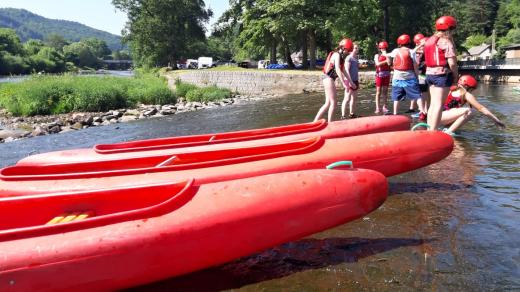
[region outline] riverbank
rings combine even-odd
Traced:
[[[120,109],[103,112],[82,112],[53,115],[42,115],[27,117],[14,117],[4,109],[0,110],[0,143],[6,143],[21,139],[45,135],[62,133],[79,130],[87,128],[123,123],[137,120],[159,118],[180,113],[226,106],[251,100],[257,100],[274,96],[266,94],[256,97],[241,95],[235,95],[230,98],[224,99],[218,102],[188,102],[184,99],[180,99],[177,103],[173,104],[159,105],[148,105],[140,104],[136,109]]]

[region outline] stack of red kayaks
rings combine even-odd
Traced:
[[[17,165],[37,165],[63,163],[75,163],[89,161],[95,161],[163,155],[173,155],[177,153],[196,152],[223,149],[234,147],[249,147],[261,144],[272,144],[298,140],[316,136],[320,136],[325,139],[344,137],[383,132],[408,130],[410,126],[410,118],[403,116],[381,116],[377,117],[368,117],[351,120],[345,120],[328,123],[324,120],[311,123],[299,124],[269,128],[222,133],[143,140],[111,144],[97,145],[92,148],[57,151],[29,156],[19,161]]]
[[[312,170],[292,172],[212,183],[200,183],[196,179],[182,182],[93,191],[4,198],[0,199],[0,291],[105,291],[130,287],[190,272],[222,263],[356,219],[378,208],[386,198],[387,186],[385,177],[376,171],[359,170]]]
[[[261,175],[306,169],[320,169],[339,160],[348,160],[353,162],[355,167],[375,170],[390,176],[419,168],[438,161],[449,155],[453,148],[453,138],[441,132],[413,131],[400,131],[342,138],[328,139],[317,137],[291,142],[263,145],[252,147],[239,147],[221,150],[180,153],[173,155],[161,155],[138,158],[118,159],[106,161],[97,161],[69,164],[55,164],[28,166],[17,165],[0,170],[0,197],[54,192],[88,190],[109,187],[127,187],[139,183],[163,183],[194,178],[206,182],[215,182]]]
[[[217,134],[146,140],[34,155],[0,171],[0,291],[80,290],[85,291],[118,289],[142,284],[216,265],[275,245],[302,237],[358,218],[376,209],[386,198],[387,187],[385,177],[416,169],[438,161],[449,155],[453,148],[453,138],[441,132],[403,131],[409,127],[409,118],[398,116],[384,116],[329,123],[320,122],[265,129]],[[325,170],[327,166],[343,160],[352,161],[356,168],[345,170]]]

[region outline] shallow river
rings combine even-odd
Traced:
[[[454,152],[445,160],[425,168],[390,178],[390,197],[381,208],[362,219],[326,231],[301,240],[285,244],[222,266],[152,284],[131,290],[214,290],[237,289],[245,291],[270,290],[308,291],[323,290],[441,290],[479,290],[520,290],[520,92],[513,91],[513,86],[497,85],[481,85],[476,93],[482,103],[498,115],[509,126],[504,131],[499,130],[481,114],[459,131]],[[33,138],[0,145],[1,166],[7,166],[28,155],[48,151],[92,146],[97,143],[108,143],[137,139],[257,128],[310,121],[323,101],[323,94],[306,94],[273,99],[245,102],[222,108],[180,114],[168,117],[87,129],[75,132]],[[373,111],[373,90],[361,90],[360,95],[360,114],[367,115]]]

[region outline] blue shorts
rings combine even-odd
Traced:
[[[426,75],[426,84],[430,86],[441,87],[441,88],[453,86],[453,75],[450,71],[450,73],[441,75]]]
[[[409,80],[393,80],[392,85],[392,90],[391,97],[393,101],[399,101],[403,100],[407,98],[414,100],[418,99],[422,97],[417,79],[411,79]]]

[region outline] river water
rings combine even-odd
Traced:
[[[304,291],[327,290],[402,290],[406,291],[421,290],[459,291],[520,290],[520,94],[507,85],[481,85],[476,93],[482,103],[500,117],[508,125],[504,131],[499,130],[480,113],[459,132],[453,153],[445,160],[425,168],[390,178],[390,196],[382,207],[364,218],[297,241],[281,245],[257,254],[217,267],[133,289],[137,291],[158,290],[215,290],[238,289],[245,291],[272,290]],[[237,103],[228,107],[183,113],[158,119],[150,119],[22,140],[0,145],[1,166],[7,166],[30,154],[57,150],[92,146],[97,143],[110,143],[137,139],[249,129],[311,121],[323,101],[323,94],[317,93]],[[373,90],[360,90],[359,114],[366,115],[373,111]]]

